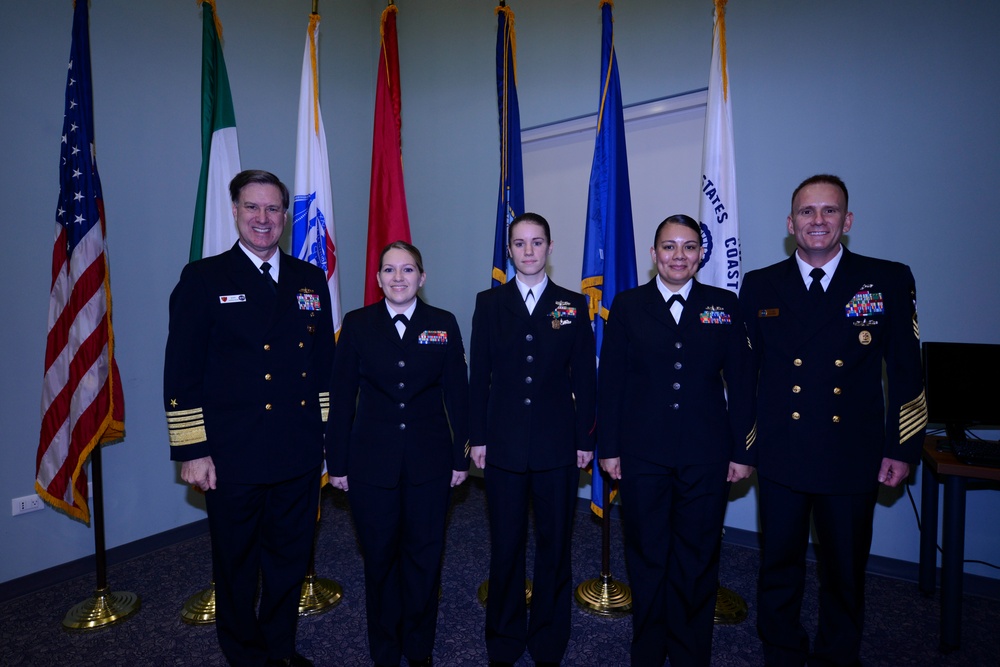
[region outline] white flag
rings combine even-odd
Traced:
[[[292,253],[298,258],[312,263],[325,271],[329,286],[331,301],[330,308],[335,332],[339,334],[342,318],[339,290],[339,268],[337,264],[331,181],[325,131],[319,104],[318,77],[318,32],[320,16],[312,13],[307,31],[302,72],[298,119],[292,236]]]
[[[703,175],[699,214],[705,248],[705,259],[699,273],[699,282],[738,292],[742,278],[732,117],[732,109],[726,60],[725,11],[726,0],[715,0],[715,21],[713,35],[713,51],[709,83],[703,157]]]

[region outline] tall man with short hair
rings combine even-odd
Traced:
[[[746,275],[740,299],[759,373],[757,395],[757,455],[762,548],[758,596],[758,628],[767,665],[857,665],[863,626],[865,569],[871,544],[873,515],[880,483],[891,488],[903,483],[918,459],[926,424],[913,275],[907,265],[853,254],[840,241],[853,225],[846,186],[837,176],[817,175],[805,180],[794,192],[786,227],[798,245],[793,257]],[[818,539],[820,590],[819,626],[812,649],[800,619],[811,516]],[[888,387],[883,388],[883,363]]]
[[[229,184],[239,241],[227,252],[187,264],[170,298],[170,324],[165,356],[164,393],[172,460],[181,461],[181,478],[205,492],[211,537],[216,598],[216,624],[221,650],[231,665],[313,665],[294,650],[299,597],[312,549],[322,460],[324,424],[329,408],[328,388],[335,344],[327,282],[321,269],[283,253],[277,246],[286,222],[289,199],[287,187],[270,172],[252,170],[239,173]],[[258,610],[258,576],[261,583]]]

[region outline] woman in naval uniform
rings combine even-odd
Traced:
[[[527,649],[537,665],[556,665],[561,661],[569,639],[572,586],[570,562],[570,536],[579,482],[579,470],[592,461],[596,381],[594,337],[584,296],[555,285],[545,274],[547,260],[552,248],[548,221],[535,213],[525,213],[510,222],[507,247],[516,270],[515,280],[478,294],[473,320],[470,366],[472,458],[484,472],[491,536],[491,554],[485,630],[490,665],[512,665]],[[536,545],[530,623],[527,615],[524,585],[529,502],[534,512]]]
[[[704,254],[699,224],[687,215],[674,215],[659,224],[650,253],[657,274],[649,283],[620,293],[614,299],[601,347],[598,395],[598,445],[601,467],[619,482],[624,533],[625,554],[633,596],[631,663],[634,667],[662,666],[669,655],[671,666],[709,665],[722,529],[729,484],[750,476],[754,464],[751,356],[736,294],[693,280]]]
[[[326,434],[327,463],[333,486],[347,491],[364,562],[369,650],[375,665],[398,665],[404,655],[411,665],[431,666],[436,623],[446,516],[452,489],[468,477],[468,382],[463,341],[455,318],[451,313],[425,304],[416,294],[426,279],[420,252],[411,244],[397,240],[382,251],[377,278],[385,299],[345,315],[333,368],[330,414]]]

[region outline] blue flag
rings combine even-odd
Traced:
[[[587,219],[582,276],[582,290],[588,299],[590,317],[594,327],[598,354],[598,366],[604,328],[615,294],[637,286],[634,239],[624,123],[619,76],[613,40],[613,20],[611,3],[605,0],[601,3],[602,19],[602,48],[599,108],[595,148],[589,187]],[[593,474],[591,490],[592,510],[603,517],[603,480],[601,474]],[[599,453],[595,451],[594,464],[596,469]]]
[[[501,164],[492,273],[492,287],[506,283],[515,273],[507,253],[507,233],[510,222],[525,211],[519,113],[516,85],[516,55],[513,11],[509,7],[501,6],[496,8],[498,19],[496,54],[498,101],[501,148]]]

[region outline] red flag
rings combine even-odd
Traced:
[[[369,305],[382,298],[383,294],[376,281],[380,253],[387,244],[397,240],[411,241],[408,219],[403,177],[401,146],[401,103],[396,25],[397,6],[391,4],[383,12],[381,18],[381,42],[375,108],[370,193],[364,304]]]
[[[114,337],[112,327],[110,283],[106,249],[104,208],[94,152],[91,77],[87,2],[77,2],[75,7],[61,144],[60,192],[56,215],[45,366],[42,391],[42,422],[36,462],[36,491],[48,503],[89,524],[88,485],[83,466],[96,445],[121,439],[124,434],[123,397],[119,373],[114,357]]]

